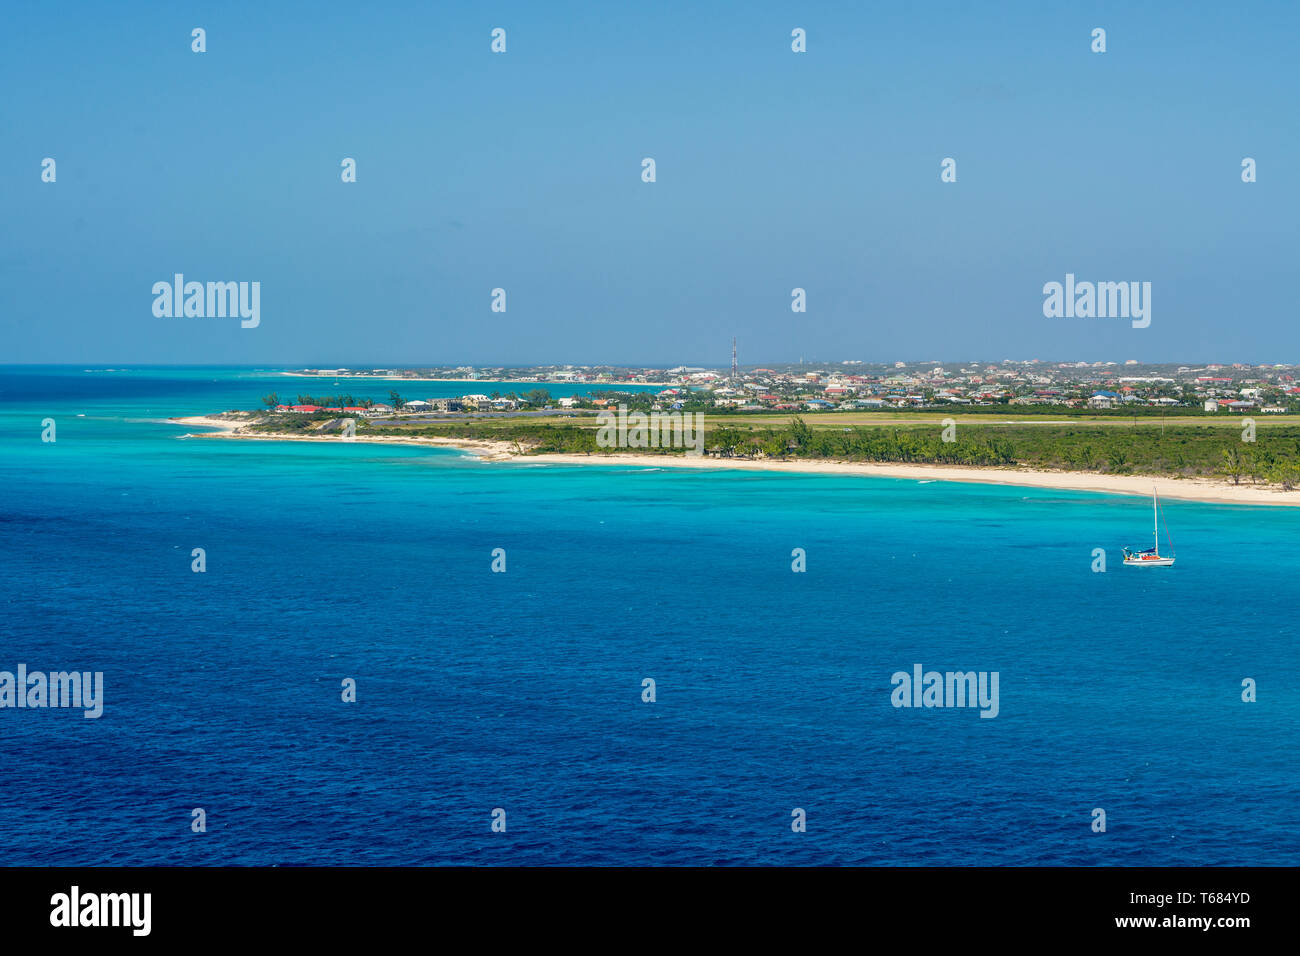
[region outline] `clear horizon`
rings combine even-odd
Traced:
[[[1067,361],[1275,363],[1300,360],[1292,290],[1300,191],[1285,165],[1297,151],[1295,123],[1282,122],[1300,93],[1300,73],[1291,64],[1300,8],[1259,3],[1228,19],[1210,7],[1097,5],[1084,13],[1015,2],[990,15],[952,2],[887,12],[807,7],[605,9],[589,4],[436,9],[410,3],[379,11],[326,2],[305,17],[252,4],[100,7],[82,2],[56,17],[38,7],[14,9],[0,73],[9,89],[40,89],[9,101],[0,157],[8,227],[0,241],[0,363],[412,366],[411,356],[453,354],[461,364],[729,365],[733,334],[743,361],[888,362],[905,355],[1073,355]],[[1043,286],[1070,275],[1083,281],[1151,283],[1151,326],[1135,329],[1126,318],[1045,318]],[[152,286],[179,273],[194,281],[260,283],[260,320],[156,317]],[[491,52],[494,27],[507,30],[507,52]],[[806,30],[807,53],[791,52],[793,28]],[[956,159],[956,182],[941,182],[941,160]],[[790,311],[794,288],[806,289],[807,312]],[[1107,52],[1093,53],[1091,32],[1106,29]],[[656,160],[656,182],[642,182],[642,158]],[[1257,182],[1242,182],[1243,158],[1257,162]],[[193,28],[206,30],[206,52],[191,51]],[[490,310],[495,288],[507,290],[506,312]],[[356,182],[342,182],[343,159],[356,159]],[[55,182],[41,181],[45,157],[57,161]]]
[[[228,368],[279,371],[296,371],[308,369],[343,369],[351,371],[380,368],[401,370],[475,368],[527,369],[542,368],[610,368],[636,370],[669,370],[679,367],[725,369],[731,367],[729,362],[710,363],[675,360],[667,363],[560,362],[503,363],[499,362],[391,363],[358,364],[326,363],[209,363],[17,362],[0,364],[0,368],[45,367],[69,368],[93,364],[101,371],[111,368]],[[1053,367],[1087,361],[1090,368],[1097,362],[1110,363],[1122,370],[1127,360],[1102,359],[1090,360],[1072,358],[1028,359],[1005,358],[840,360],[809,358],[801,364],[886,366],[901,362],[910,365],[936,364],[945,365],[966,365],[1037,364]],[[1300,363],[1272,362],[1246,362],[1238,360],[1159,360],[1137,362],[1136,367],[1173,365],[1191,367],[1216,366],[1229,369],[1237,364],[1251,368],[1300,367]],[[800,360],[770,360],[738,363],[741,370],[761,368],[774,365],[798,365]]]

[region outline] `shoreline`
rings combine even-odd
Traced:
[[[670,382],[606,383],[573,382],[560,380],[552,381],[497,379],[423,378],[403,376],[352,375],[330,376],[287,371],[278,371],[278,375],[311,379],[327,380],[340,379],[337,383],[341,388],[342,380],[380,381],[389,382],[418,382],[422,383],[439,382],[462,384],[500,384],[531,385],[535,387],[556,386],[584,386],[601,390],[617,390],[619,386],[643,388],[658,387],[682,387]]]
[[[520,456],[515,453],[513,443],[482,440],[431,437],[357,436],[349,443],[403,445],[417,445],[456,448],[472,453],[482,461],[503,461],[516,458],[540,456]],[[189,416],[165,419],[168,424],[193,425],[218,429],[214,432],[188,433],[179,438],[220,438],[255,441],[331,442],[344,441],[338,435],[286,435],[274,433],[252,432],[236,433],[245,423],[202,416]]]
[[[1162,497],[1206,503],[1300,507],[1300,490],[1286,491],[1268,486],[1232,484],[1207,478],[1179,478],[970,466],[807,460],[780,461],[624,453],[593,455],[553,453],[533,455],[516,453],[512,442],[452,438],[359,436],[353,442],[373,444],[418,445],[461,449],[488,463],[514,461],[566,465],[593,465],[782,472],[991,484],[1148,497],[1154,487]],[[169,424],[205,426],[219,430],[182,436],[271,441],[339,442],[338,436],[283,435],[272,433],[235,433],[242,423],[202,416],[166,419]]]

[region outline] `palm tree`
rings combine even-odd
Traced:
[[[1243,472],[1243,463],[1238,449],[1234,446],[1224,450],[1223,455],[1225,462],[1224,470],[1227,475],[1232,478],[1233,484],[1239,484],[1241,476]]]

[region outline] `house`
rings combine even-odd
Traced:
[[[1204,402],[1204,411],[1208,413],[1216,413],[1219,409],[1219,404],[1217,400],[1213,399],[1209,399]]]

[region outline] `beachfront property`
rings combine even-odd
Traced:
[[[767,411],[825,414],[841,411],[901,411],[1014,407],[1022,410],[1037,407],[1105,413],[1132,413],[1142,408],[1194,415],[1241,414],[1268,409],[1269,415],[1300,414],[1300,367],[1285,365],[1210,364],[1202,366],[1141,364],[1131,359],[1124,362],[1044,362],[1039,361],[866,363],[852,360],[809,367],[801,363],[732,370],[685,366],[663,369],[605,366],[465,367],[347,370],[308,370],[296,374],[331,372],[339,379],[378,376],[417,381],[487,381],[521,386],[517,391],[467,394],[449,398],[413,396],[397,409],[373,405],[358,413],[368,417],[466,412],[511,412],[546,407],[595,411],[618,403],[621,385],[663,385],[652,397],[659,408],[752,413]],[[544,389],[547,382],[587,388],[575,395],[553,400]],[[306,405],[290,405],[275,411],[308,412]],[[539,402],[533,389],[546,396]]]

